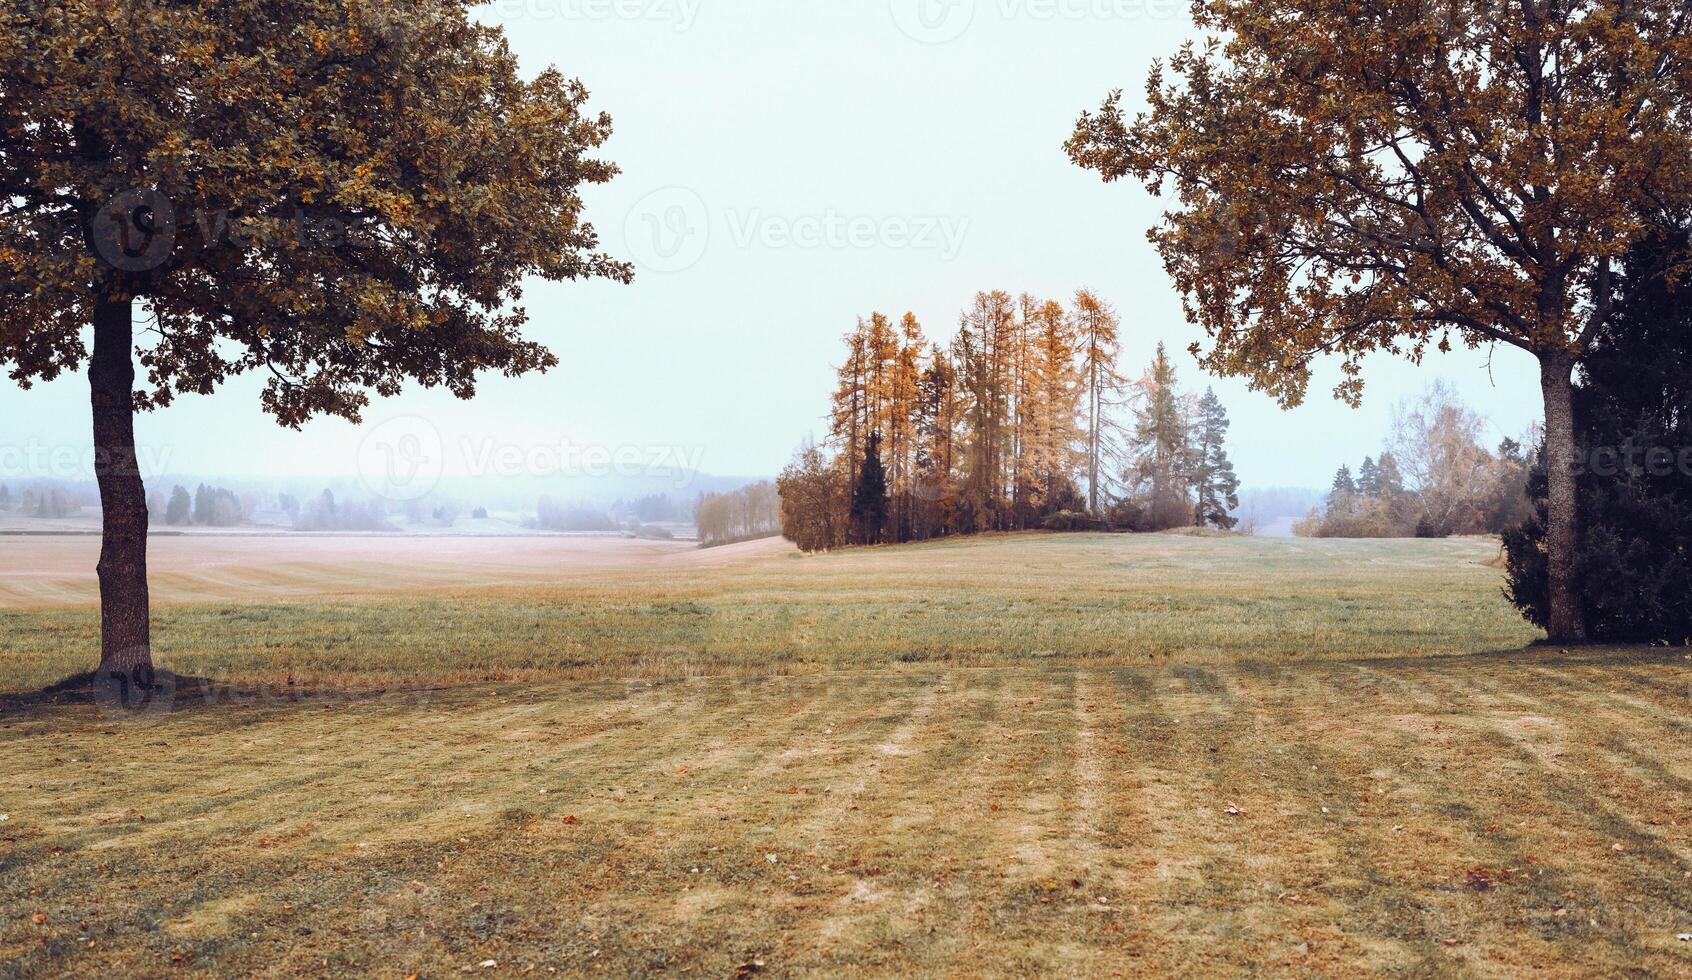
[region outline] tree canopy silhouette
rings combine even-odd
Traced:
[[[1550,634],[1555,641],[1579,640],[1584,632],[1571,572],[1576,526],[1570,376],[1617,307],[1619,257],[1692,200],[1692,42],[1685,4],[1604,0],[1453,0],[1429,4],[1384,0],[1197,0],[1193,18],[1209,39],[1185,45],[1147,80],[1148,110],[1130,118],[1113,92],[1096,112],[1083,113],[1066,148],[1074,162],[1111,180],[1131,175],[1155,191],[1172,190],[1177,202],[1151,236],[1194,319],[1213,339],[1201,362],[1218,373],[1243,376],[1291,406],[1303,398],[1315,357],[1332,353],[1344,360],[1338,395],[1354,404],[1362,395],[1361,358],[1377,350],[1420,359],[1429,349],[1501,343],[1523,348],[1538,360],[1546,409]]]
[[[630,267],[600,253],[579,192],[617,172],[592,154],[610,134],[610,117],[587,110],[587,89],[551,68],[525,81],[500,29],[472,22],[465,0],[270,0],[250,4],[14,0],[0,16],[0,357],[19,386],[88,368],[105,536],[99,566],[102,606],[102,669],[141,677],[151,673],[145,553],[147,510],[134,452],[133,415],[253,370],[267,375],[261,406],[287,427],[322,413],[357,419],[371,392],[393,396],[407,379],[469,397],[484,370],[516,375],[556,364],[548,350],[520,335],[522,278],[630,280]]]

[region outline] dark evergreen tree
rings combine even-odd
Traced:
[[[859,544],[879,544],[886,521],[889,503],[885,473],[879,452],[880,437],[878,433],[871,433],[866,440],[864,454],[853,490],[850,513]]]
[[[1193,460],[1188,422],[1182,410],[1174,367],[1168,359],[1164,345],[1160,343],[1154,360],[1142,386],[1145,390],[1145,402],[1138,411],[1133,440],[1137,472],[1131,474],[1149,493],[1146,503],[1151,529],[1162,529],[1184,525],[1191,520],[1192,507],[1189,495]]]
[[[1207,389],[1198,406],[1198,415],[1193,448],[1192,474],[1196,500],[1194,511],[1194,526],[1212,525],[1223,530],[1232,529],[1238,522],[1230,513],[1239,506],[1238,493],[1239,482],[1225,448],[1225,441],[1229,423],[1224,407],[1212,389]]]
[[[1594,640],[1682,645],[1692,642],[1692,314],[1692,274],[1672,285],[1658,270],[1687,245],[1683,240],[1642,245],[1628,256],[1617,294],[1629,298],[1594,342],[1575,389],[1577,458],[1586,463],[1576,478],[1580,535],[1576,551],[1576,577],[1589,637]],[[1524,525],[1505,534],[1509,595],[1529,620],[1544,628],[1549,622],[1550,603],[1546,543],[1546,478],[1542,451],[1527,482],[1535,513]]]
[[[7,485],[0,485],[0,510],[9,510],[13,501],[12,493]]]
[[[1373,499],[1381,496],[1381,489],[1380,470],[1374,459],[1366,456],[1361,465],[1357,475],[1356,484],[1356,491],[1359,496]]]
[[[1329,508],[1347,508],[1357,493],[1357,486],[1348,465],[1342,464],[1336,472],[1328,499]]]
[[[191,516],[192,502],[188,493],[182,486],[178,485],[173,488],[168,502],[165,515],[165,523],[174,526],[178,526],[189,522]]]

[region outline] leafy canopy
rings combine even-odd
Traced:
[[[1651,0],[1196,0],[1192,14],[1209,41],[1188,44],[1149,75],[1146,111],[1130,118],[1113,92],[1096,113],[1083,113],[1066,148],[1074,162],[1112,180],[1132,175],[1157,192],[1171,189],[1179,203],[1150,234],[1194,319],[1214,338],[1203,365],[1220,373],[1242,375],[1290,406],[1301,401],[1317,354],[1341,354],[1346,375],[1335,394],[1354,403],[1361,397],[1360,359],[1378,349],[1418,358],[1432,345],[1507,343],[1573,363],[1612,312],[1612,264],[1661,219],[1685,210],[1692,195],[1692,46],[1685,3]]]
[[[583,218],[582,187],[608,180],[616,169],[591,155],[610,135],[609,117],[588,112],[583,85],[550,69],[525,82],[500,30],[471,22],[464,0],[10,0],[0,18],[0,358],[21,386],[78,368],[88,354],[81,335],[97,304],[139,298],[150,318],[138,347],[147,385],[135,395],[140,408],[166,405],[177,392],[207,392],[230,376],[253,370],[270,372],[263,407],[290,427],[319,412],[356,418],[371,392],[392,396],[407,377],[469,397],[483,369],[514,375],[557,363],[541,345],[521,339],[523,277],[631,279],[630,267],[597,252],[597,234]]]

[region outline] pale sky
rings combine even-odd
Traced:
[[[1191,30],[1184,5],[1158,0],[505,0],[484,8],[486,19],[504,24],[527,73],[553,64],[584,81],[616,126],[605,152],[624,172],[611,185],[590,190],[588,212],[609,251],[638,263],[635,284],[531,284],[529,335],[550,345],[563,363],[545,376],[487,379],[472,403],[417,389],[371,406],[364,431],[339,420],[317,421],[296,434],[260,414],[256,376],[139,419],[137,437],[161,470],[183,475],[351,475],[367,431],[396,417],[419,417],[442,434],[448,472],[465,470],[459,447],[581,447],[688,459],[712,474],[774,475],[804,436],[820,436],[842,335],[861,314],[916,312],[932,338],[947,338],[974,291],[996,288],[1064,299],[1085,285],[1117,305],[1124,323],[1124,372],[1136,376],[1162,338],[1188,388],[1214,384],[1234,420],[1230,450],[1246,486],[1326,485],[1336,465],[1377,451],[1394,402],[1442,375],[1494,423],[1494,436],[1520,434],[1540,413],[1536,369],[1526,354],[1462,351],[1415,366],[1379,357],[1368,366],[1366,406],[1355,412],[1328,396],[1337,371],[1319,374],[1305,407],[1287,413],[1240,382],[1206,379],[1184,349],[1197,338],[1144,235],[1163,208],[1133,183],[1106,184],[1072,166],[1060,150],[1078,112],[1119,86],[1137,103],[1150,61],[1173,52]],[[89,444],[86,384],[79,376],[23,392],[0,384],[0,477],[26,475],[46,453],[81,453]]]

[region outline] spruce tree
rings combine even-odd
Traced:
[[[1357,486],[1348,465],[1342,464],[1336,472],[1328,499],[1330,509],[1347,509],[1357,493]]]
[[[888,498],[886,478],[879,451],[880,437],[879,433],[871,432],[865,442],[865,449],[853,493],[850,513],[860,544],[879,543],[888,512]]]
[[[1208,388],[1199,403],[1197,424],[1193,450],[1193,479],[1196,501],[1194,512],[1194,526],[1212,525],[1223,530],[1232,529],[1238,522],[1230,513],[1238,507],[1238,480],[1225,449],[1225,439],[1229,424],[1225,409],[1213,389]]]
[[[1372,499],[1381,497],[1380,469],[1374,459],[1366,456],[1361,465],[1357,475],[1356,484],[1356,491],[1361,496]]]
[[[1174,367],[1169,361],[1163,344],[1159,343],[1156,356],[1142,384],[1146,400],[1139,410],[1134,436],[1134,447],[1138,457],[1137,467],[1139,480],[1150,487],[1149,509],[1152,526],[1158,529],[1184,525],[1189,518],[1188,482],[1191,459],[1188,425],[1181,408]]]
[[[1586,463],[1576,482],[1580,535],[1575,548],[1576,585],[1589,638],[1607,642],[1685,644],[1692,642],[1692,449],[1692,361],[1692,275],[1673,283],[1661,274],[1665,256],[1686,246],[1680,241],[1640,245],[1628,256],[1618,294],[1631,297],[1594,341],[1574,395],[1576,442]],[[1509,596],[1533,624],[1548,628],[1552,623],[1545,454],[1543,448],[1536,454],[1528,485],[1536,513],[1523,525],[1504,534]]]
[[[173,488],[166,509],[165,520],[166,524],[174,526],[186,523],[190,520],[192,504],[189,494],[184,487],[178,485]]]

